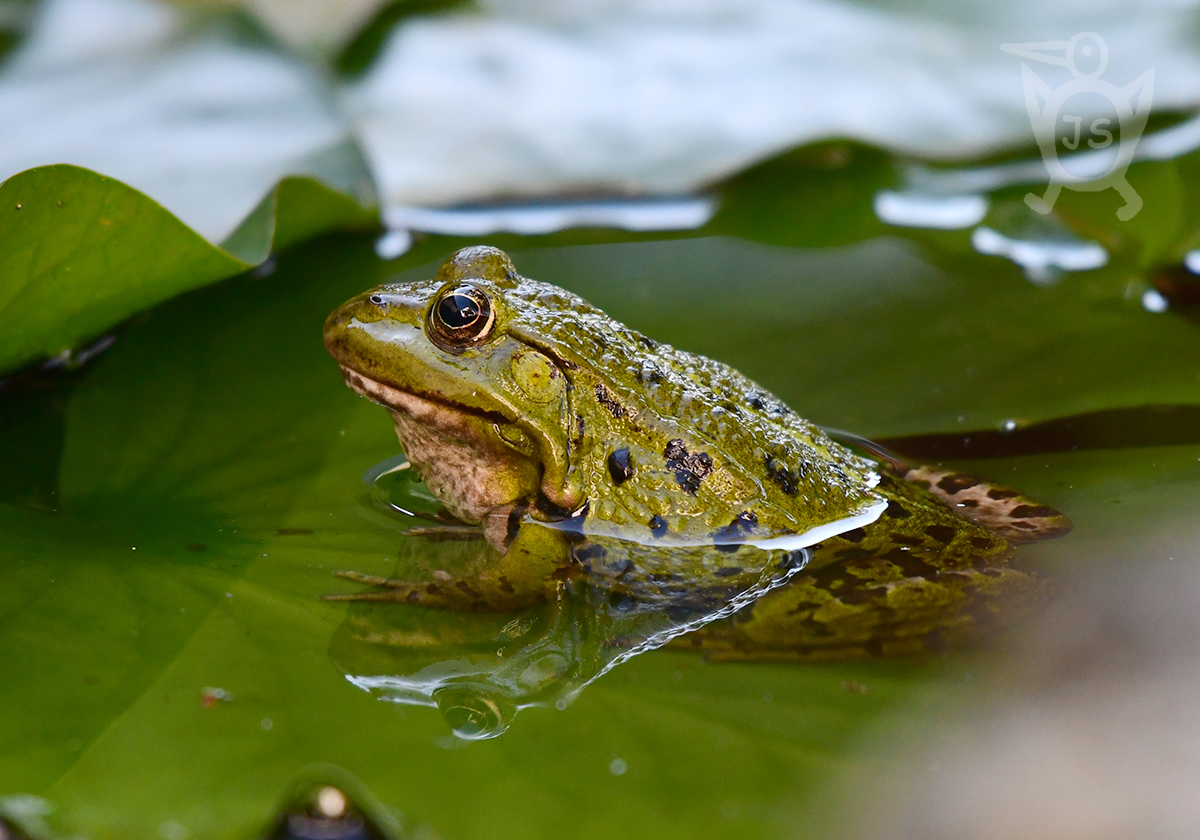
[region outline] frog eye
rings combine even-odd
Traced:
[[[451,350],[479,344],[487,340],[495,325],[495,315],[489,296],[477,287],[469,285],[460,285],[442,291],[435,300],[430,311],[429,319],[435,341]]]

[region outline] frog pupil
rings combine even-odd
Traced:
[[[439,307],[439,315],[443,323],[451,329],[462,329],[469,326],[480,318],[479,305],[466,294],[461,292],[454,292],[443,299]]]

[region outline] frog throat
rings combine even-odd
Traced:
[[[417,467],[427,485],[452,514],[466,522],[477,522],[496,509],[541,498],[557,508],[575,506],[574,487],[561,481],[555,470],[534,452],[523,453],[502,442],[499,436],[484,430],[488,427],[514,426],[513,421],[499,412],[463,406],[388,385],[341,364],[342,375],[350,389],[388,409],[393,415],[398,436],[410,461]]]

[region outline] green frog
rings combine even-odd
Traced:
[[[505,252],[479,245],[455,252],[430,281],[382,285],[352,299],[330,314],[323,337],[350,388],[390,410],[407,460],[457,523],[433,527],[435,535],[479,535],[499,559],[456,574],[436,569],[429,580],[405,581],[342,573],[378,588],[346,597],[456,610],[507,611],[525,608],[581,578],[643,605],[710,604],[752,592],[732,615],[723,613],[673,642],[718,659],[838,659],[910,653],[972,637],[1025,611],[1044,591],[1042,580],[1010,566],[1012,544],[1058,536],[1071,529],[1066,516],[1011,489],[938,467],[909,467],[881,452],[840,442],[797,414],[776,396],[725,364],[654,341],[563,289],[519,275]]]

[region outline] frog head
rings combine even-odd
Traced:
[[[568,383],[560,363],[512,329],[519,314],[507,296],[520,280],[506,254],[496,248],[477,246],[457,251],[430,281],[381,285],[352,299],[333,312],[324,326],[324,340],[350,388],[391,410],[405,454],[451,513],[467,522],[479,522],[489,513],[535,499],[568,513],[585,502],[582,481],[570,468],[567,445],[571,415],[567,402]]]

